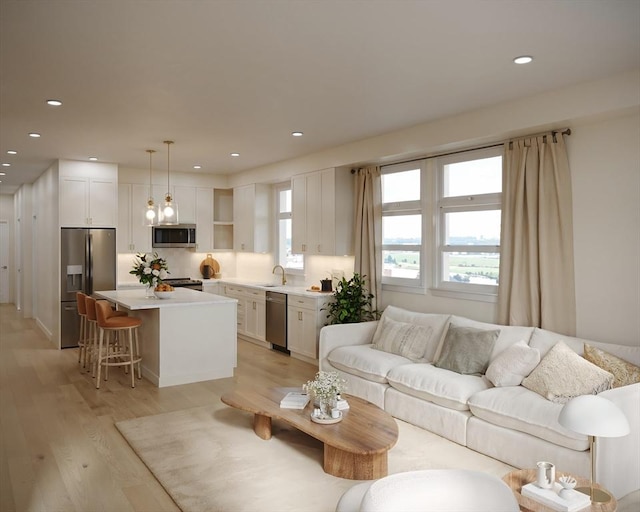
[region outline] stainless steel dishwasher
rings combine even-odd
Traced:
[[[288,354],[287,343],[287,294],[269,291],[266,291],[266,341],[272,344],[272,348]]]

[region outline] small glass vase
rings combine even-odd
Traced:
[[[156,298],[154,292],[154,287],[152,284],[148,284],[146,285],[145,294],[145,298]]]
[[[337,400],[335,396],[331,397],[324,397],[319,399],[319,406],[321,413],[324,418],[331,418],[331,413],[333,408],[335,408],[337,404]]]

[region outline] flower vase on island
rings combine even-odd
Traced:
[[[153,255],[141,254],[137,254],[134,260],[133,268],[129,273],[138,277],[140,283],[146,285],[145,298],[156,298],[154,290],[169,274],[167,264],[164,258],[159,257],[157,253],[153,253]]]

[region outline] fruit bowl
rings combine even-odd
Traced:
[[[172,298],[175,292],[172,290],[170,291],[154,291],[155,296],[160,299],[167,299]]]

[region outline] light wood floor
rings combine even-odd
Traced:
[[[79,369],[77,349],[56,350],[32,321],[23,319],[12,304],[2,304],[0,311],[0,512],[47,511],[116,512],[137,511],[143,512],[178,511],[174,503],[117,431],[113,423],[121,420],[201,406],[218,400],[221,394],[236,384],[296,386],[312,378],[317,370],[314,366],[244,341],[238,343],[238,367],[233,378],[158,389],[143,378],[132,390],[125,374],[119,368],[110,372],[109,380],[96,391],[92,377]]]

